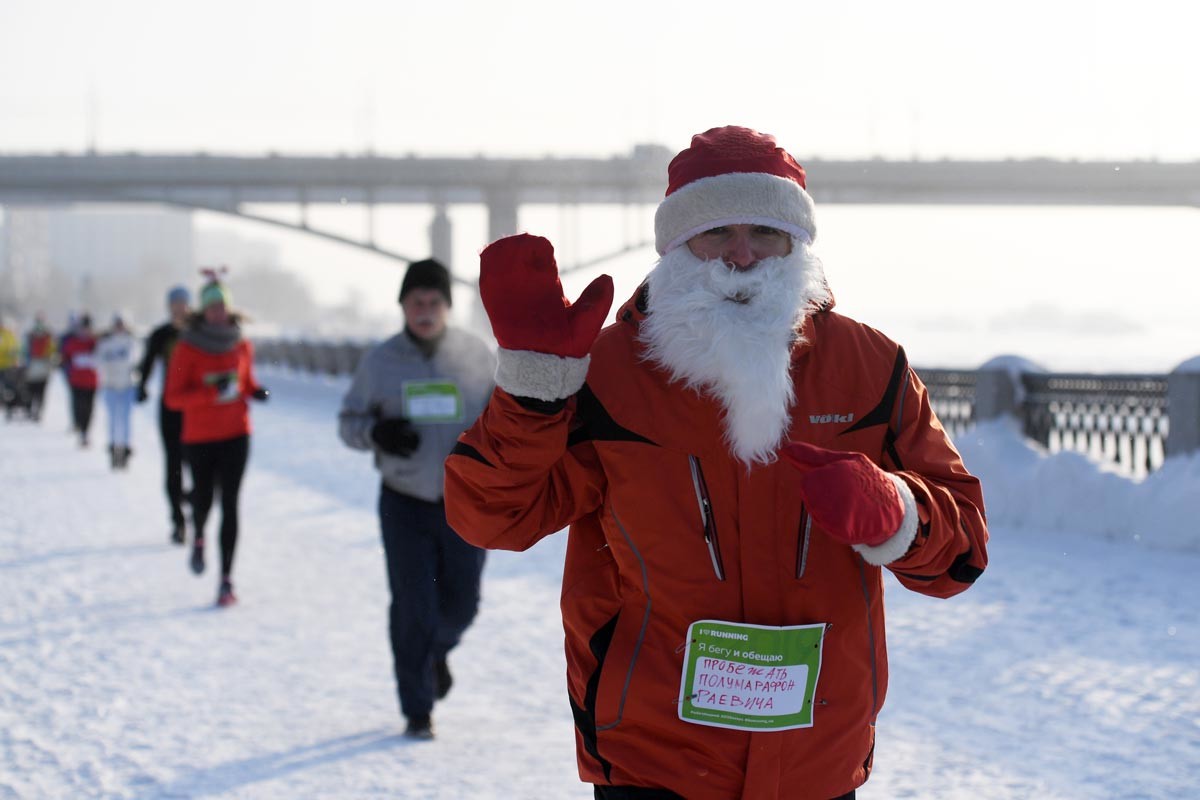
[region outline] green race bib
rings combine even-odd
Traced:
[[[678,710],[679,719],[696,724],[752,731],[771,731],[810,727],[813,723],[813,701],[820,668],[824,629],[824,624],[774,627],[700,619],[689,626]]]
[[[415,422],[457,422],[463,420],[463,400],[459,389],[453,381],[440,380],[405,381],[403,389],[405,416]]]

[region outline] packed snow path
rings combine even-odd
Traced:
[[[588,798],[592,794],[576,777],[557,605],[563,537],[556,535],[524,554],[492,553],[486,570],[483,611],[451,661],[457,683],[434,713],[439,738],[430,743],[405,741],[395,698],[386,633],[387,592],[374,508],[378,483],[367,456],[344,449],[336,439],[334,417],[344,384],[267,372],[272,402],[252,408],[256,428],[242,500],[242,536],[234,574],[241,604],[215,610],[216,576],[189,574],[184,549],[169,544],[153,401],[135,411],[135,453],[128,473],[111,474],[106,465],[105,412],[98,407],[91,450],[80,450],[67,434],[63,386],[51,385],[47,418],[39,425],[16,421],[0,426],[0,798]],[[1200,776],[1200,555],[1075,535],[994,527],[991,566],[975,588],[950,602],[922,598],[889,583],[890,692],[879,722],[876,771],[859,798],[1174,798],[1193,796]],[[215,512],[210,522],[210,566],[215,560]],[[1052,490],[1030,502],[1055,502]]]

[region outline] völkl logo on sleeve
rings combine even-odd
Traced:
[[[837,414],[809,415],[809,420],[811,424],[846,423],[853,422],[855,416],[853,412],[848,414]]]

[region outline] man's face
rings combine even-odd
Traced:
[[[177,300],[169,303],[169,310],[170,314],[173,319],[183,319],[188,314],[189,308],[186,300]]]
[[[449,306],[444,295],[438,289],[422,288],[409,290],[401,303],[407,326],[418,338],[425,340],[439,336],[446,328]]]
[[[723,428],[732,453],[746,463],[767,463],[787,430],[793,394],[791,362],[805,314],[826,295],[819,262],[806,245],[798,245],[791,253],[771,230],[754,232],[742,225],[736,234],[718,229],[694,238],[700,246],[715,240],[742,237],[744,242],[725,255],[719,250],[701,256],[691,248],[677,247],[662,256],[648,277],[647,314],[639,325],[639,336],[649,359],[690,388],[699,389],[719,401],[725,410]],[[787,254],[763,257],[772,243]],[[744,243],[759,238],[758,248]]]
[[[707,261],[720,259],[728,266],[739,271],[751,269],[765,258],[785,256],[791,253],[792,241],[789,234],[778,229],[762,225],[744,224],[735,224],[708,229],[686,241],[688,248],[697,257]]]

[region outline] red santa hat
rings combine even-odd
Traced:
[[[668,166],[669,186],[655,216],[656,249],[662,256],[703,231],[724,225],[743,224],[767,225],[809,242],[815,237],[814,204],[806,189],[805,171],[771,136],[743,127],[727,126],[709,130],[692,138],[690,147],[679,153]]]

